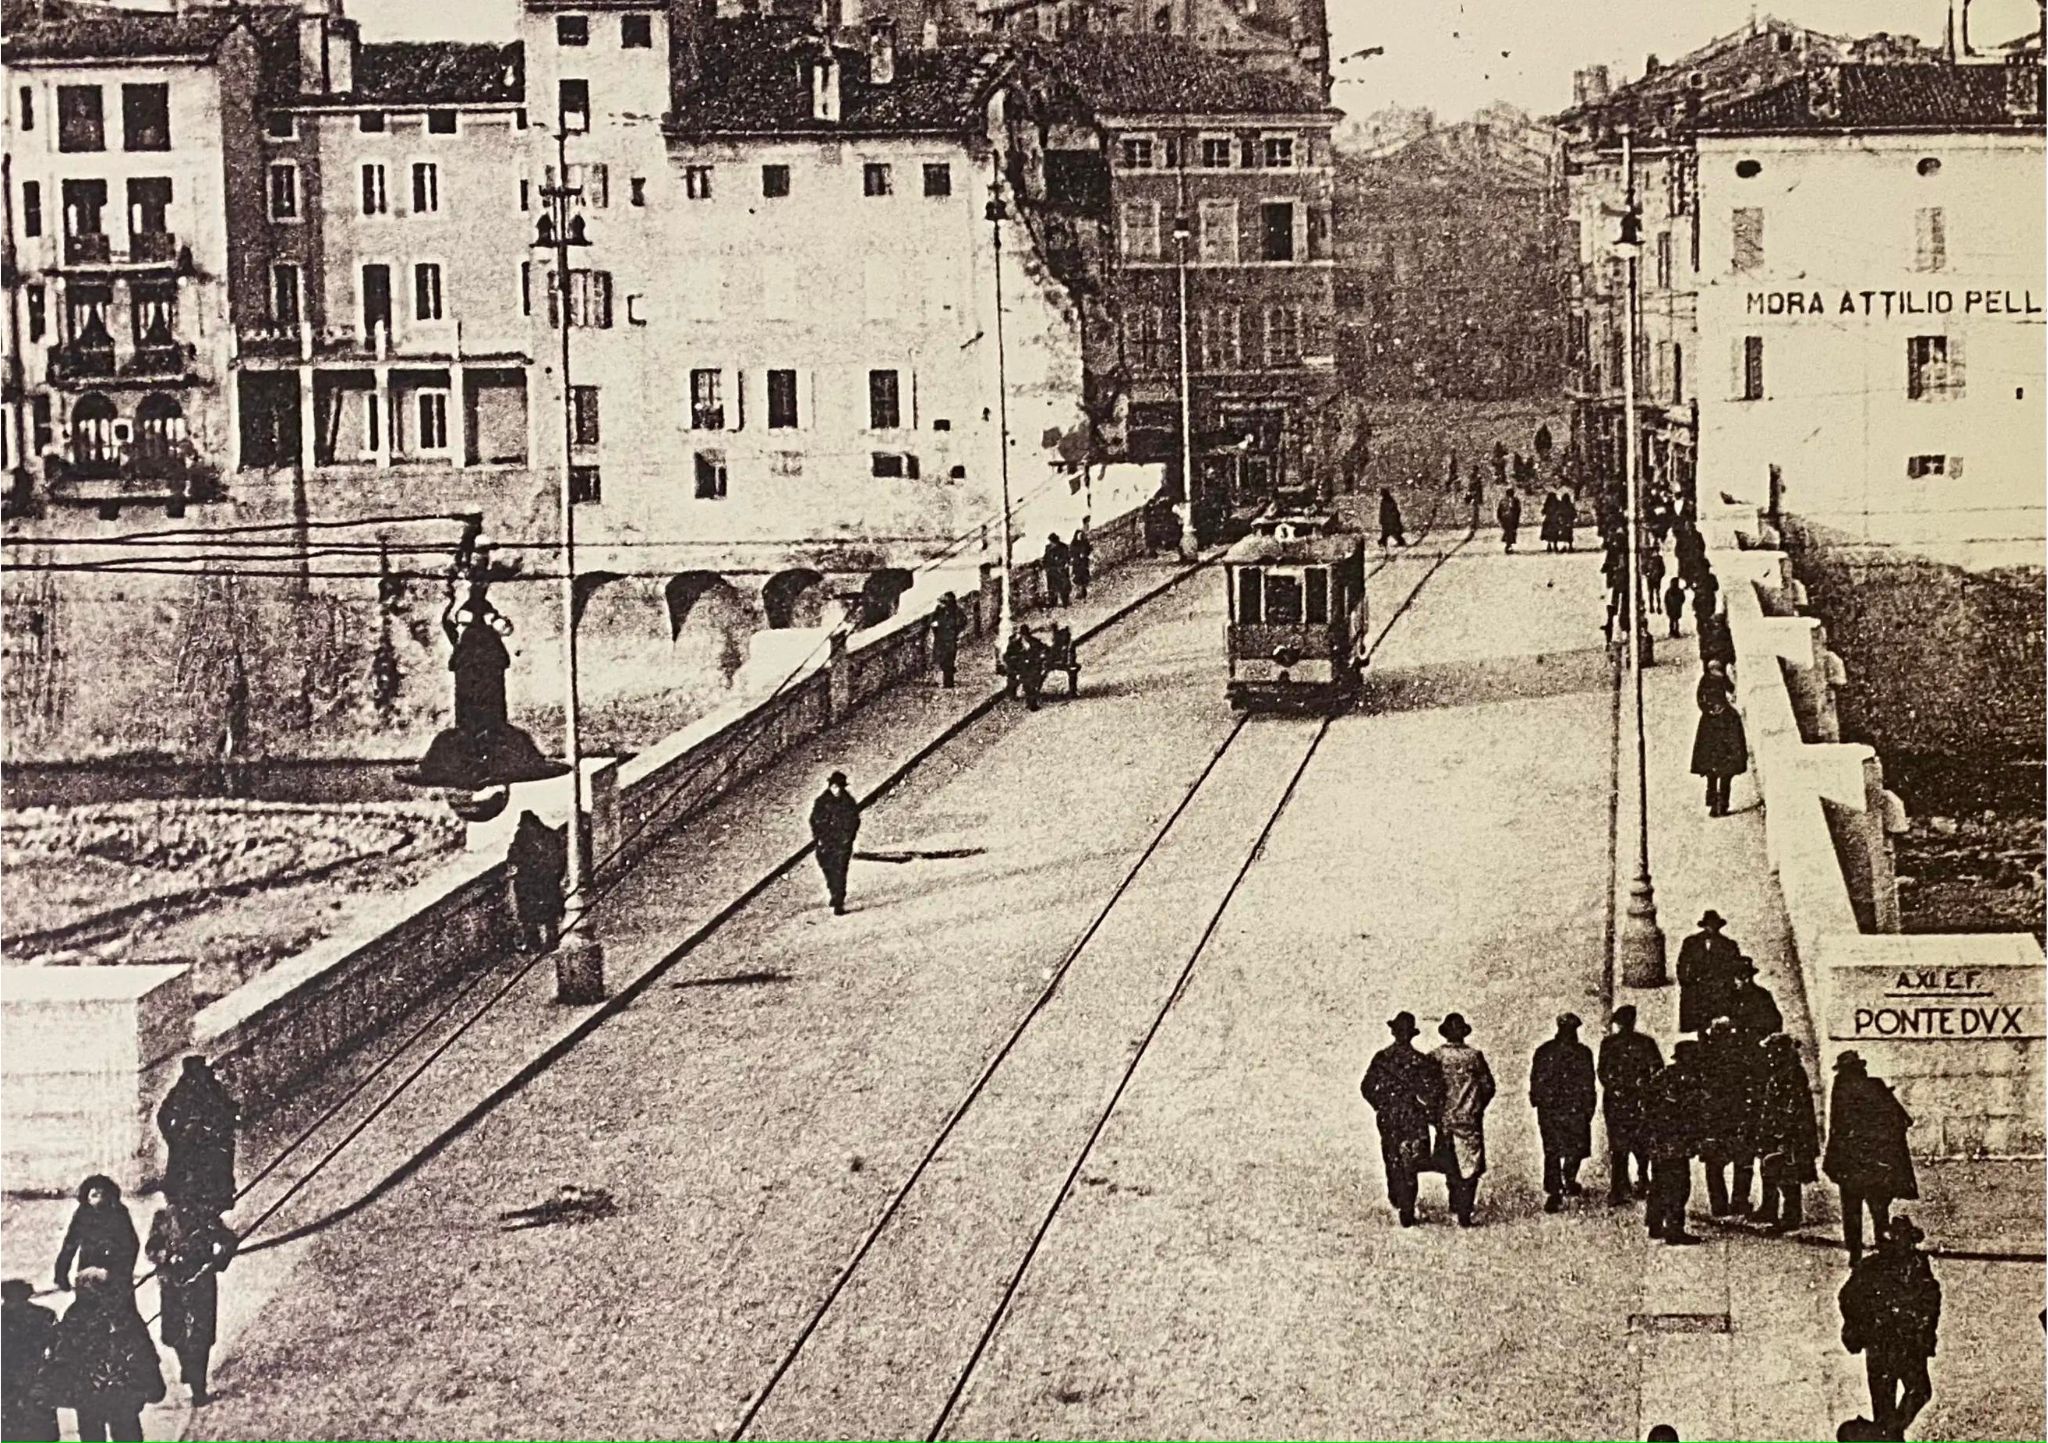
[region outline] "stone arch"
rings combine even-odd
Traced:
[[[702,598],[719,587],[732,588],[714,572],[694,571],[673,576],[664,584],[664,596],[667,607],[672,642],[679,637],[693,609]]]
[[[112,401],[100,392],[87,392],[73,406],[69,417],[73,462],[81,465],[110,464],[118,458],[118,447],[115,437],[117,411]]]
[[[823,611],[828,598],[824,588],[822,574],[807,568],[794,568],[772,576],[762,589],[762,603],[770,629],[815,628],[824,625]]]
[[[137,407],[134,440],[134,451],[138,457],[159,461],[167,461],[186,438],[186,420],[181,404],[175,397],[163,392],[152,392],[145,396]]]
[[[862,628],[880,625],[896,615],[902,596],[912,587],[914,579],[908,570],[891,567],[876,570],[867,577],[861,593],[859,623]]]
[[[668,579],[663,588],[674,657],[688,671],[714,674],[728,686],[746,661],[748,639],[761,628],[761,616],[740,590],[715,572],[687,572]]]

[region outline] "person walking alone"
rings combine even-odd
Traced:
[[[844,915],[848,876],[856,838],[861,824],[859,803],[849,793],[847,775],[840,770],[829,775],[827,787],[814,802],[810,815],[810,827],[820,868],[826,880],[831,908],[835,915]]]
[[[940,599],[931,617],[931,641],[933,662],[940,672],[942,688],[952,689],[955,685],[960,642],[965,629],[966,618],[954,593],[948,591]]]
[[[1390,489],[1382,488],[1379,503],[1380,544],[1385,548],[1397,544],[1403,547],[1408,546],[1401,510]]]
[[[523,811],[507,852],[508,883],[519,951],[530,954],[546,954],[558,945],[560,924],[565,909],[563,887],[566,870],[566,834],[547,827],[532,810]]]
[[[1431,1053],[1444,1078],[1443,1102],[1439,1116],[1438,1162],[1446,1177],[1451,1208],[1461,1227],[1472,1227],[1478,1187],[1487,1165],[1483,1116],[1498,1090],[1485,1054],[1466,1043],[1473,1030],[1461,1014],[1452,1011],[1438,1026],[1445,1043]]]
[[[1691,772],[1706,779],[1706,803],[1709,817],[1729,816],[1732,779],[1748,769],[1746,734],[1741,716],[1734,706],[1733,689],[1722,662],[1709,661],[1695,691],[1699,715],[1691,761]]]
[[[1085,522],[1076,529],[1068,548],[1071,578],[1074,596],[1083,600],[1087,598],[1092,577],[1092,543]]]
[[[208,1365],[217,1330],[218,1276],[236,1251],[237,1238],[205,1207],[173,1201],[155,1215],[144,1251],[157,1269],[161,1301],[160,1336],[179,1360],[181,1379],[189,1389],[194,1407],[208,1403]]]
[[[1042,566],[1048,603],[1057,607],[1065,607],[1071,602],[1071,558],[1066,543],[1054,532],[1049,535],[1043,555]]]
[[[1638,1010],[1629,1004],[1614,1010],[1611,1033],[1601,1042],[1597,1070],[1610,1157],[1609,1206],[1621,1206],[1635,1197],[1647,1197],[1651,1184],[1651,1163],[1645,1117],[1650,1087],[1664,1064],[1656,1039],[1635,1030]]]
[[[1727,999],[1732,991],[1736,967],[1743,953],[1735,941],[1724,934],[1726,922],[1716,910],[1708,909],[1700,918],[1697,931],[1682,942],[1676,970],[1679,991],[1679,1032],[1700,1034],[1715,1017],[1727,1015]]]
[[[1536,1112],[1543,1153],[1543,1186],[1546,1212],[1559,1212],[1565,1197],[1582,1194],[1577,1172],[1590,1151],[1591,1120],[1597,1108],[1594,1053],[1577,1038],[1582,1020],[1568,1011],[1556,1018],[1556,1035],[1537,1047],[1532,1063],[1529,1090],[1530,1103]]]
[[[194,1055],[184,1058],[180,1076],[158,1109],[157,1123],[168,1148],[163,1189],[168,1196],[224,1212],[233,1205],[236,1193],[235,1176],[236,1130],[240,1115],[237,1105],[203,1057]]]
[[[1669,582],[1663,594],[1663,604],[1668,623],[1668,635],[1670,639],[1678,639],[1682,636],[1681,625],[1686,605],[1686,596],[1683,584],[1675,575]]]
[[[1926,1255],[1917,1249],[1925,1234],[1903,1215],[1884,1228],[1872,1257],[1859,1261],[1838,1295],[1844,1347],[1851,1353],[1863,1353],[1874,1421],[1885,1438],[1900,1441],[1933,1394],[1928,1361],[1935,1354],[1942,1307],[1942,1291]]]
[[[1803,1227],[1803,1186],[1815,1182],[1819,1140],[1810,1081],[1794,1039],[1781,1032],[1766,1037],[1761,1045],[1764,1058],[1756,1121],[1756,1143],[1761,1156],[1762,1203],[1755,1216],[1773,1233],[1782,1234]]]
[[[1907,1138],[1913,1120],[1885,1083],[1868,1075],[1864,1059],[1855,1051],[1845,1051],[1837,1057],[1822,1171],[1838,1187],[1844,1239],[1852,1266],[1863,1257],[1863,1213],[1869,1211],[1874,1236],[1883,1237],[1893,1201],[1918,1198],[1917,1180]]]
[[[1521,522],[1522,508],[1520,497],[1512,487],[1503,496],[1496,509],[1496,518],[1500,527],[1505,554],[1513,554]]]
[[[1412,1047],[1419,1030],[1413,1014],[1403,1010],[1387,1023],[1394,1040],[1374,1055],[1362,1080],[1361,1094],[1374,1113],[1379,1134],[1388,1196],[1402,1227],[1414,1226],[1419,1172],[1432,1164],[1432,1128],[1443,1107],[1444,1073],[1434,1060]]]

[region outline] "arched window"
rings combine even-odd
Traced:
[[[102,393],[86,393],[74,404],[70,418],[73,462],[85,465],[106,465],[118,461],[119,453],[114,431],[117,414],[114,404]]]
[[[180,403],[172,396],[160,392],[147,395],[137,408],[134,448],[137,457],[158,460],[168,459],[182,444],[186,435],[186,423]]]

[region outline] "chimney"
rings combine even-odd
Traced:
[[[1809,72],[1807,97],[1810,114],[1817,120],[1834,121],[1840,119],[1842,68],[1838,65],[1826,65]]]
[[[812,113],[815,120],[826,122],[838,122],[841,117],[841,76],[839,62],[829,46],[825,44],[809,61],[812,90]]]
[[[1578,106],[1596,105],[1605,102],[1610,92],[1608,68],[1604,65],[1595,65],[1574,72],[1574,103]]]
[[[1644,71],[1645,79],[1659,74],[1663,67],[1658,56],[1653,53],[1646,56]]]
[[[2038,122],[2043,114],[2044,71],[2040,64],[2031,63],[2016,56],[2005,65],[2005,97],[2007,114],[2016,120]]]
[[[329,92],[346,95],[354,90],[353,71],[359,43],[359,28],[356,22],[337,18],[327,21],[324,39],[327,85]]]
[[[890,18],[876,18],[868,23],[868,35],[869,83],[878,86],[892,85],[895,75],[896,51],[896,22]]]
[[[711,31],[719,10],[718,0],[668,0],[667,10],[670,90],[671,106],[677,105],[695,88],[703,73]]]
[[[325,6],[317,0],[306,0],[298,17],[299,91],[303,96],[328,93],[326,68],[326,24]]]

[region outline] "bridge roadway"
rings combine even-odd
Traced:
[[[1313,720],[1257,717],[1238,734],[1221,694],[1221,584],[1212,572],[1168,591],[1091,644],[1080,701],[997,710],[928,759],[867,812],[863,850],[965,855],[855,864],[850,915],[835,919],[808,864],[774,884],[645,991],[379,1201],[282,1253],[249,1259],[269,1300],[238,1326],[218,1369],[222,1399],[190,1420],[198,1437],[483,1437],[903,1436],[1085,1436],[1641,1437],[1630,1328],[1647,1260],[1637,1216],[1590,1203],[1547,1217],[1526,1087],[1527,1057],[1565,1007],[1599,1027],[1609,886],[1611,691],[1599,642],[1597,557],[1501,554],[1437,534],[1376,578],[1373,704],[1319,733]],[[1425,1180],[1423,1226],[1395,1227],[1357,1078],[1399,1008],[1470,1017],[1500,1080],[1477,1230],[1449,1227],[1439,1180]],[[707,866],[674,844],[608,903],[607,929],[677,938],[708,905],[691,891]],[[1072,952],[1072,964],[821,1316],[819,1306],[957,1106]],[[620,1213],[582,1226],[500,1232],[495,1216],[571,1181],[612,1191]],[[1036,1252],[1031,1244],[1141,1046],[1143,1054]],[[1226,740],[1231,743],[1149,858],[1145,851]],[[855,751],[829,757],[864,784],[884,765]],[[1253,849],[1305,756],[1307,764],[1254,860]],[[1016,1296],[977,1349],[1027,1252]],[[1183,991],[1143,1046],[1193,954]]]

